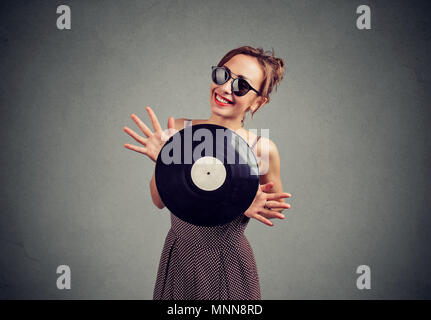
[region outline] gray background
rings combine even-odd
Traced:
[[[288,61],[288,72],[271,102],[245,123],[250,128],[270,128],[270,137],[279,147],[284,190],[293,193],[292,206],[285,221],[275,220],[275,227],[270,228],[253,219],[245,232],[253,248],[259,272],[263,299],[372,299],[431,298],[430,201],[430,111],[430,5],[417,1],[299,1],[2,1],[0,14],[1,192],[0,237],[0,298],[59,299],[151,299],[163,242],[170,225],[168,210],[159,210],[152,204],[148,186],[155,165],[145,157],[124,148],[122,144],[136,142],[121,130],[125,125],[138,130],[129,116],[134,112],[148,122],[145,106],[153,107],[164,127],[168,117],[209,118],[210,68],[229,50],[245,44],[271,49]],[[72,8],[72,31],[56,30],[56,6],[67,3]],[[372,30],[359,31],[356,27],[356,6],[369,4],[372,11]],[[56,288],[56,267],[62,264],[70,265],[72,272],[72,289],[61,291]],[[370,265],[372,274],[372,290],[356,289],[356,267],[363,264]]]

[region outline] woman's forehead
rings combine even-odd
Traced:
[[[228,61],[225,64],[234,74],[243,76],[246,79],[256,84],[260,83],[263,78],[263,71],[256,57],[248,56],[249,55],[238,54],[233,57]]]

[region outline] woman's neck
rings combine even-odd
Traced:
[[[242,129],[241,120],[242,119],[228,119],[224,117],[219,116],[213,113],[212,113],[210,117],[207,121],[208,123],[223,126],[233,131],[236,131]]]

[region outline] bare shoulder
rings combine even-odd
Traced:
[[[254,150],[259,157],[264,156],[272,158],[278,158],[278,149],[275,143],[271,139],[261,136],[257,142]],[[255,132],[251,131],[242,128],[235,133],[239,134],[251,147],[259,136]]]
[[[270,139],[265,137],[261,137],[258,142],[256,148],[257,153],[260,157],[264,152],[268,153],[270,159],[273,158],[279,158],[279,154],[277,145]]]
[[[274,142],[270,139],[265,137],[261,137],[257,144],[256,151],[259,165],[259,169],[262,173],[260,179],[261,183],[265,183],[270,181],[274,182],[280,180],[280,158],[278,148]],[[278,189],[278,187],[275,188]]]
[[[278,148],[274,142],[268,138],[261,137],[257,145],[256,152],[258,156],[258,160],[259,170],[261,173],[259,181],[262,185],[271,181],[274,182],[274,186],[271,192],[282,192],[282,186],[280,174],[280,162],[281,164]]]

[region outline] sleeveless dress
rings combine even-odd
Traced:
[[[171,221],[171,227],[166,237],[159,264],[153,295],[154,300],[261,300],[259,279],[253,251],[244,233],[250,218],[242,214],[228,224],[213,227],[197,226],[184,221],[170,213]],[[253,150],[260,137],[259,135],[251,147]],[[191,120],[186,124],[191,126]]]

